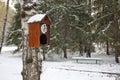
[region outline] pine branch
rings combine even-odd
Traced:
[[[108,14],[107,14],[99,18],[94,20],[89,23],[88,24],[88,25],[92,25],[99,21],[101,21],[106,18],[114,14],[110,13]]]

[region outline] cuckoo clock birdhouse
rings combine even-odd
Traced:
[[[47,15],[45,14],[37,14],[33,16],[28,20],[29,34],[28,40],[29,46],[30,47],[38,48],[38,47],[46,45],[49,45],[50,37],[50,26],[51,22]]]

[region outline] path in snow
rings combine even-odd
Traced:
[[[42,80],[47,80],[49,79],[50,76],[54,76],[50,79],[51,80],[55,80],[58,78],[54,77],[56,78],[52,78],[55,76],[62,76],[64,77],[57,80],[63,79],[61,80],[75,80],[72,78],[74,77],[75,79],[76,80],[97,80],[95,79],[100,80],[120,80],[120,65],[115,65],[116,67],[115,66],[113,70],[113,64],[112,66],[110,65],[111,66],[106,65],[106,68],[104,63],[104,65],[100,64],[102,65],[96,64],[79,64],[72,62],[68,61],[70,62],[45,62],[47,61],[43,62],[43,72],[42,77],[45,77],[45,75],[48,79],[44,78],[44,79],[42,78]],[[105,67],[102,69],[100,68]],[[76,78],[75,77],[73,76],[76,76]],[[68,77],[65,77],[66,76]]]

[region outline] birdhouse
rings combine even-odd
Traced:
[[[28,23],[27,21],[28,25],[28,30],[29,28],[28,35],[28,39],[29,47],[32,47],[37,48],[41,46],[49,45],[50,39],[50,26],[51,22],[49,18],[46,14],[37,14],[29,18]]]

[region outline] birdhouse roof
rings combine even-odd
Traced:
[[[37,14],[33,16],[28,19],[27,23],[31,23],[43,21],[41,20],[47,15],[45,14]]]

